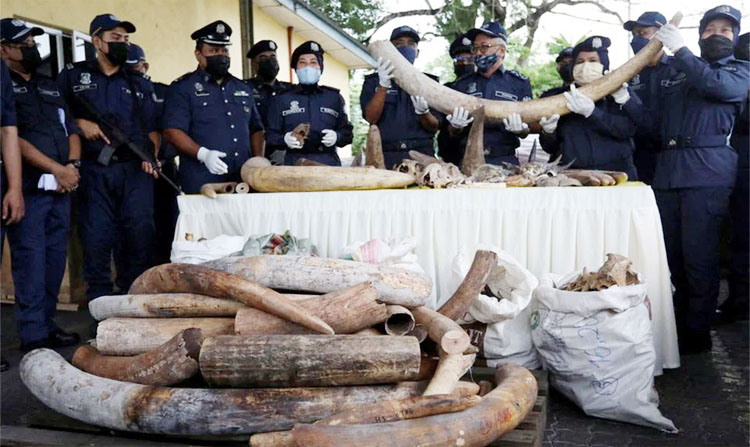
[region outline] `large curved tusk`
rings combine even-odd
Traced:
[[[464,315],[470,305],[474,302],[485,287],[493,268],[497,265],[497,254],[491,251],[483,250],[477,250],[472,264],[464,279],[450,299],[439,308],[438,312],[454,320]]]
[[[150,433],[185,435],[241,435],[267,431],[290,430],[294,424],[313,422],[360,404],[414,397],[420,395],[425,383],[405,382],[397,384],[364,386],[272,389],[221,389],[156,387],[112,380],[91,375],[72,366],[59,354],[49,349],[36,349],[23,358],[19,367],[21,379],[34,396],[51,409],[80,421],[117,430]]]
[[[423,96],[431,107],[447,114],[452,112],[454,108],[460,106],[471,111],[484,104],[486,121],[497,123],[513,113],[519,113],[525,123],[536,123],[543,117],[558,114],[563,115],[569,113],[564,97],[560,95],[529,101],[517,102],[480,99],[454,90],[441,85],[419,71],[403,57],[389,41],[377,41],[369,44],[369,52],[376,59],[390,60],[394,67],[394,78],[400,87],[409,94]],[[647,45],[625,64],[596,81],[581,87],[579,90],[595,101],[617,90],[645,67],[662,48],[660,40],[652,39]],[[682,14],[678,11],[669,22],[677,27],[681,21]]]

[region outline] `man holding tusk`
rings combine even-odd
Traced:
[[[643,109],[634,117],[638,125],[634,141],[635,146],[634,161],[640,180],[648,184],[652,183],[656,162],[656,157],[661,147],[661,142],[658,132],[650,132],[648,124],[642,125],[640,120],[658,121],[660,112],[658,97],[661,81],[675,75],[676,71],[669,56],[668,57],[662,49],[640,73],[634,76],[629,83],[643,104]],[[631,48],[635,54],[645,47],[661,25],[667,23],[666,18],[658,12],[650,11],[644,13],[635,21],[629,21],[624,24],[624,29],[632,33]]]
[[[296,74],[299,82],[273,97],[268,113],[268,129],[267,144],[271,150],[286,150],[284,165],[294,165],[298,159],[303,158],[333,166],[342,165],[335,148],[349,145],[353,140],[352,126],[348,119],[345,102],[338,89],[318,84],[324,68],[324,50],[316,41],[307,41],[294,50],[290,63]],[[294,132],[295,128],[302,124],[309,124],[309,134],[302,141]]]
[[[452,88],[456,81],[466,76],[474,74],[476,70],[472,53],[471,42],[465,35],[461,34],[452,42],[449,48],[449,54],[454,64],[454,72],[456,80],[443,84],[447,87]],[[438,135],[438,155],[445,161],[460,166],[463,158],[466,145],[466,137],[456,136],[452,136],[447,127],[449,125],[444,119],[441,125],[441,129]]]
[[[364,118],[371,124],[375,124],[380,128],[385,166],[389,169],[400,163],[404,159],[408,159],[408,152],[414,150],[434,157],[433,138],[441,123],[435,113],[431,111],[425,98],[408,94],[392,81],[393,69],[391,61],[379,59],[377,63],[377,72],[366,76],[360,96],[360,102]],[[392,31],[390,41],[412,65],[418,54],[418,45],[420,38],[417,32],[409,26],[401,26]],[[426,75],[437,81],[439,77],[428,74]]]
[[[595,102],[579,91],[576,87],[588,84],[602,77],[609,67],[608,50],[610,39],[602,36],[592,36],[575,46],[572,53],[574,62],[573,71],[574,84],[570,86],[570,91],[563,93],[567,101],[567,106],[573,113],[561,117],[556,114],[549,118],[543,117],[539,123],[542,128],[540,142],[544,150],[551,154],[562,153],[564,163],[573,162],[572,168],[608,170],[625,172],[631,180],[638,177],[633,162],[633,147],[632,138],[636,130],[636,122],[630,115],[640,113],[641,102],[629,88],[626,83],[614,93]]]
[[[728,144],[736,118],[747,98],[750,75],[747,62],[735,59],[733,51],[739,35],[741,15],[738,10],[725,4],[706,11],[699,24],[699,43],[702,57],[696,56],[688,49],[678,28],[670,24],[662,26],[654,35],[673,55],[673,63],[677,73],[672,77],[661,81],[660,101],[662,115],[659,127],[663,147],[658,155],[653,184],[662,222],[669,266],[674,287],[674,300],[680,352],[685,354],[709,351],[712,345],[710,331],[716,308],[719,289],[719,245],[722,219],[728,213],[729,200],[737,169],[737,154]]]
[[[488,22],[480,28],[470,30],[466,35],[472,42],[472,52],[474,56],[477,72],[458,79],[451,88],[466,94],[490,100],[509,101],[529,101],[532,95],[530,83],[527,77],[513,70],[506,70],[503,64],[507,49],[507,38],[505,29],[497,22]],[[499,126],[488,123],[485,124],[484,138],[485,159],[488,164],[499,164],[503,162],[519,164],[514,150],[520,145],[520,139],[528,135],[529,131],[528,125],[523,122],[519,114],[512,114]],[[468,115],[470,111],[457,106],[446,118],[450,124],[449,131],[452,136],[468,135],[469,125],[474,119]]]

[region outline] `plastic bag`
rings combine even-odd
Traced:
[[[281,234],[271,233],[264,235],[255,235],[250,237],[245,243],[241,250],[233,253],[229,256],[258,256],[262,254],[283,255],[317,255],[317,248],[311,243],[310,239],[306,238],[299,239],[290,234],[289,229],[285,233]]]
[[[662,415],[658,408],[658,395],[654,387],[653,376],[656,360],[649,312],[645,303],[647,285],[641,284],[622,287],[616,286],[600,291],[586,292],[574,292],[559,290],[562,286],[577,277],[580,271],[566,276],[545,277],[535,292],[535,298],[532,305],[531,322],[533,341],[541,356],[545,369],[549,370],[552,385],[579,406],[588,415],[651,427],[670,432],[677,432],[673,423]]]
[[[177,263],[198,264],[228,256],[232,253],[242,248],[246,238],[242,236],[234,236],[223,235],[210,239],[203,239],[199,241],[174,241],[172,247],[170,259],[172,263]]]
[[[366,242],[360,241],[355,242],[342,249],[339,258],[361,262],[365,262],[373,264],[382,264],[397,267],[404,268],[408,270],[424,273],[424,271],[417,261],[416,248],[416,239],[412,237],[407,237],[403,238],[375,239]]]

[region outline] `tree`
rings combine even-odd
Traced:
[[[317,9],[345,30],[357,38],[362,40],[375,27],[379,19],[382,14],[383,4],[382,0],[311,0],[307,1],[303,0],[301,1]]]
[[[352,155],[356,155],[359,151],[365,148],[369,125],[363,117],[360,102],[360,96],[364,79],[364,70],[352,70],[349,77],[350,97],[350,104],[349,117],[353,127]]]

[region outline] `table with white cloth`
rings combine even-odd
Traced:
[[[461,247],[484,243],[501,247],[538,277],[548,273],[567,273],[584,268],[596,271],[603,263],[608,252],[628,256],[647,283],[653,317],[652,321],[657,358],[656,373],[661,374],[661,368],[676,368],[680,365],[669,272],[659,212],[651,188],[639,183],[612,187],[474,189],[464,188],[434,190],[420,189],[287,193],[225,194],[212,199],[199,195],[185,195],[178,198],[180,212],[174,240],[184,240],[186,234],[191,233],[195,240],[226,235],[246,236],[289,231],[295,236],[310,238],[321,256],[338,257],[342,249],[353,242],[409,236],[416,238],[418,263],[434,279],[435,291],[430,305],[438,306],[448,299],[454,290],[446,290],[452,261]]]

